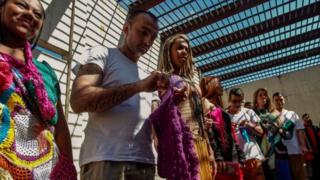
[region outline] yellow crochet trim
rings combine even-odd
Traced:
[[[0,116],[4,115],[3,114],[2,112],[4,107],[7,106],[11,114],[13,112],[15,105],[19,104],[20,105],[25,108],[26,106],[22,99],[21,98],[18,94],[14,92],[14,94],[13,92],[8,100],[6,105],[0,104]],[[8,132],[8,134],[6,138],[0,145],[0,149],[9,148],[10,148],[14,141],[14,121],[10,116],[10,126]],[[0,121],[2,118],[1,116]],[[0,122],[1,124],[1,120]]]
[[[10,124],[7,137],[6,137],[0,145],[0,150],[4,149],[5,148],[10,148],[12,146],[14,139],[14,122],[12,118],[10,118]],[[0,103],[0,124],[2,123],[1,121],[3,114],[3,108],[5,107],[4,105]]]
[[[14,111],[14,107],[18,104],[25,108],[26,108],[26,106],[23,100],[22,99],[17,93],[13,92],[8,100],[7,105],[10,111],[12,112]]]
[[[10,120],[10,125],[8,134],[6,138],[0,145],[0,150],[6,148],[10,148],[12,145],[14,141],[14,122],[11,118]]]
[[[49,143],[50,149],[48,153],[42,157],[34,161],[29,161],[21,159],[17,156],[15,152],[10,151],[6,150],[2,152],[0,152],[0,154],[2,154],[12,163],[20,167],[22,167],[31,170],[38,166],[43,164],[51,160],[53,157],[54,146],[53,141],[54,137],[53,137],[52,133],[46,130],[45,136]]]

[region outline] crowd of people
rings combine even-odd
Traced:
[[[81,66],[73,84],[70,102],[74,113],[89,112],[88,123],[84,131],[85,135],[80,154],[80,179],[116,179],[155,179],[156,175],[170,180],[255,179],[283,179],[288,180],[319,179],[317,164],[319,157],[319,128],[313,125],[308,114],[304,114],[301,121],[296,112],[284,109],[285,99],[281,93],[276,92],[270,98],[266,89],[260,88],[253,94],[253,103],[243,106],[244,93],[239,87],[229,90],[228,105],[224,106],[222,100],[223,90],[217,77],[203,77],[200,83],[196,82],[191,48],[187,35],[177,34],[165,40],[160,55],[158,69],[152,73],[148,73],[138,67],[139,58],[148,51],[158,34],[157,18],[150,12],[139,10],[130,13],[123,27],[124,41],[120,47],[114,48],[99,46],[93,47],[84,52]],[[39,0],[0,0],[1,29],[0,33],[0,179],[77,179],[77,174],[73,162],[70,135],[61,105],[59,83],[53,70],[48,63],[32,59],[32,50],[35,46],[40,35],[45,16],[44,10]]]

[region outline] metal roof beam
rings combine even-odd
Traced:
[[[225,74],[219,76],[220,80],[222,81],[245,75],[248,74],[263,70],[277,66],[278,66],[303,59],[310,57],[315,56],[320,54],[320,47],[318,47],[307,51],[298,53],[285,57],[277,59],[250,67]]]
[[[240,12],[258,5],[267,1],[267,0],[238,0],[234,2],[212,11],[195,18],[185,23],[176,26],[163,32],[160,34],[161,38],[162,42],[163,41],[169,37],[177,33],[184,33],[186,34],[193,31],[213,23],[218,21],[236,14]]]
[[[263,55],[269,53],[292,46],[305,42],[310,41],[319,37],[320,37],[320,29],[315,29],[317,30],[310,31],[290,38],[282,40],[277,42],[248,51],[223,59],[214,62],[198,67],[202,72],[206,72],[211,70],[238,63],[245,60]]]
[[[166,0],[151,0],[153,1],[147,0],[138,0],[134,2],[129,5],[129,9],[131,10],[135,10],[137,9],[142,10],[146,10],[150,9],[159,4],[165,1]]]
[[[232,44],[239,42],[243,40],[248,39],[279,28],[295,23],[300,21],[314,16],[319,15],[320,1],[314,3],[295,10],[265,21],[232,33],[222,37],[215,39],[194,47],[192,49],[195,58],[196,57],[202,55]]]

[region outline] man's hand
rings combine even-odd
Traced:
[[[307,147],[306,142],[307,141],[305,131],[303,129],[299,129],[298,131],[297,129],[297,134],[296,134],[298,137],[298,141],[301,148],[302,154],[304,154],[308,152],[309,151]]]
[[[304,154],[310,151],[309,150],[306,146],[301,145],[301,150],[303,155]]]
[[[152,92],[156,90],[162,90],[167,89],[167,88],[169,85],[169,79],[168,75],[165,74],[158,71],[154,71],[146,78],[140,81],[139,84],[142,91],[148,92]]]
[[[102,87],[103,71],[98,65],[94,64],[86,64],[81,67],[74,82],[72,90],[71,98],[70,102],[73,109],[75,113],[88,112],[101,112],[106,111],[120,104],[124,101],[128,99],[138,93],[143,92],[151,92],[157,90],[157,82],[161,80],[165,82],[166,77],[165,74],[158,72],[153,72],[150,76],[145,79],[136,82],[109,87]]]

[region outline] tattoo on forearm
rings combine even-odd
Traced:
[[[104,88],[99,85],[102,83],[103,71],[98,65],[94,64],[87,64],[82,66],[81,66],[76,78],[79,78],[83,75],[98,75],[98,80],[96,79],[97,83],[83,85],[82,87],[74,87],[73,103],[77,107],[79,112],[101,112],[110,109],[128,99],[140,91],[138,87],[137,83],[126,84],[115,87]],[[86,81],[86,79],[82,79],[81,81]]]
[[[131,83],[133,84],[121,85],[123,86],[114,87],[106,89],[92,100],[87,100],[89,101],[87,105],[87,111],[92,112],[99,112],[107,110],[119,104],[128,99],[137,93],[138,93],[137,88],[135,83]]]

